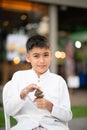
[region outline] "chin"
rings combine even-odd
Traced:
[[[40,73],[42,74],[46,72],[47,70],[46,68],[45,70],[41,70]]]

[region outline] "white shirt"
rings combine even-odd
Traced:
[[[49,130],[68,130],[68,120],[69,122],[72,118],[72,114],[70,106],[70,100],[68,90],[68,88],[64,79],[60,76],[56,74],[51,73],[49,70],[43,74],[41,75],[39,79],[37,75],[33,69],[29,69],[31,70],[26,70],[15,72],[10,82],[10,84],[3,96],[4,102],[4,106],[7,113],[15,118],[18,122],[17,126],[13,127],[17,129],[11,129],[14,130],[30,130],[38,126],[39,125],[41,125]],[[30,84],[35,83],[33,84],[38,84],[38,79],[39,81],[40,79],[39,85],[41,88],[44,94],[44,98],[45,98],[53,103],[53,108],[51,113],[47,110],[46,109],[44,110],[38,109],[36,105],[32,102],[34,100],[35,96],[34,97],[34,92],[29,93],[25,99],[23,101],[20,97],[20,94],[21,90]]]

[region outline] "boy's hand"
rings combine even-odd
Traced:
[[[34,101],[38,108],[43,109],[48,109],[51,113],[53,105],[50,101],[49,101],[44,98],[35,98]]]
[[[30,84],[30,85],[23,89],[22,90],[20,94],[21,99],[24,99],[27,95],[29,92],[33,92],[33,91],[38,89],[39,90],[40,90],[40,86],[39,88],[36,84]]]

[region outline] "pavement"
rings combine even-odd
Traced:
[[[70,90],[69,88],[70,95],[71,105],[74,106],[85,106],[86,105],[87,107],[87,89],[72,89]]]
[[[87,105],[87,89],[71,89],[73,90],[69,90],[70,94],[71,105],[74,106],[80,106],[78,105],[82,106]],[[70,130],[87,130],[87,117],[83,118],[79,118],[73,119],[69,122],[69,126]],[[0,128],[0,130],[5,130],[5,128]]]
[[[69,122],[69,126],[70,130],[87,130],[87,118],[77,118],[75,119],[74,119]]]
[[[71,89],[70,91],[69,89],[70,95],[71,105],[74,106],[85,106],[86,105],[87,107],[87,89]],[[79,118],[73,119],[69,122],[69,126],[70,130],[87,130],[87,117],[83,118]]]

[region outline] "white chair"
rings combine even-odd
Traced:
[[[8,88],[11,82],[12,81],[8,81],[5,85],[3,89],[3,105],[4,111],[5,123],[5,130],[10,130],[11,125],[10,120],[10,116],[6,113],[5,108],[5,102],[4,101],[5,95],[8,91]]]
[[[9,117],[5,111],[4,110],[5,122],[5,130],[10,130],[10,115]]]

